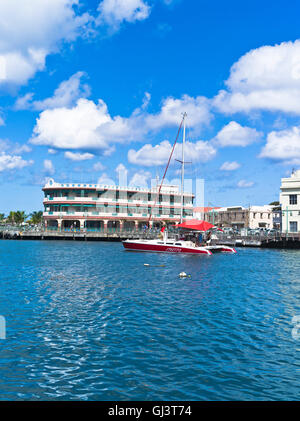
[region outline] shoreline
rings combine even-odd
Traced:
[[[44,240],[77,241],[94,241],[117,242],[121,242],[127,239],[137,239],[142,236],[146,239],[151,239],[155,237],[155,233],[150,236],[143,233],[135,232],[86,232],[23,232],[15,230],[17,231],[0,231],[0,240],[16,240],[20,241],[25,240],[46,241]],[[214,240],[215,244],[222,244],[230,246],[239,247],[275,248],[278,249],[300,249],[300,238],[297,236],[287,236],[281,235],[277,237],[263,238],[258,239],[247,237],[229,238]]]

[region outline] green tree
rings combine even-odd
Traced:
[[[25,222],[25,221],[27,217],[26,213],[24,212],[26,211],[18,211],[14,212],[14,221],[16,224],[20,224],[24,222]]]
[[[32,224],[37,225],[42,223],[43,213],[42,211],[35,211],[30,214],[30,220],[28,222]]]
[[[4,213],[0,213],[0,222],[3,222],[5,218],[5,214]]]
[[[11,223],[15,223],[15,216],[16,212],[12,211],[11,210],[7,218],[7,222]]]

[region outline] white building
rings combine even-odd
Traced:
[[[272,229],[273,227],[273,206],[267,205],[263,205],[265,206],[251,206],[249,209],[249,228],[251,229],[264,228]]]
[[[158,194],[159,187],[147,188],[124,187],[82,183],[57,183],[51,178],[43,188],[44,194],[44,210],[43,215],[45,226],[48,230],[57,230],[116,231],[129,231],[135,229],[143,229],[148,222],[151,214],[150,226],[158,227],[164,224],[174,224],[180,222],[181,206],[181,194],[178,186],[162,186],[160,194]],[[184,196],[183,217],[191,220],[193,216],[193,206],[194,194],[185,192]]]
[[[281,178],[281,186],[280,201],[282,212],[282,233],[300,233],[300,170],[296,170],[298,171],[293,171],[292,175],[288,178]]]

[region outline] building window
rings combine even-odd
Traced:
[[[289,195],[289,204],[292,205],[296,205],[297,203],[297,195]]]
[[[295,221],[291,221],[290,224],[290,232],[296,232],[298,231],[297,222]]]

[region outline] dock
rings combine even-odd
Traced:
[[[112,231],[89,232],[79,231],[64,231],[60,232],[56,231],[32,231],[10,230],[4,230],[0,232],[0,239],[17,240],[50,240],[73,241],[122,241],[128,239],[139,239],[137,238],[153,239],[158,236],[158,232],[147,232],[147,233],[139,231],[122,231],[124,232]]]
[[[49,240],[72,241],[113,241],[118,242],[128,239],[136,239],[140,238],[147,239],[153,239],[157,238],[159,234],[159,230],[146,231],[136,230],[127,231],[109,230],[104,230],[96,232],[82,231],[55,231],[39,230],[37,231],[31,230],[9,229],[0,230],[0,239],[27,240]],[[300,234],[283,234],[267,236],[266,235],[256,236],[226,235],[218,234],[218,238],[213,239],[213,244],[217,245],[222,244],[234,247],[257,247],[266,248],[289,249],[300,249]],[[170,232],[169,235],[170,238],[174,237],[174,232]]]
[[[235,247],[257,247],[266,248],[289,249],[300,249],[300,234],[284,234],[274,235],[266,236],[268,235],[254,236],[244,236],[236,235],[229,238],[225,236],[220,236],[216,241],[215,239],[216,244],[222,244],[229,245]]]

